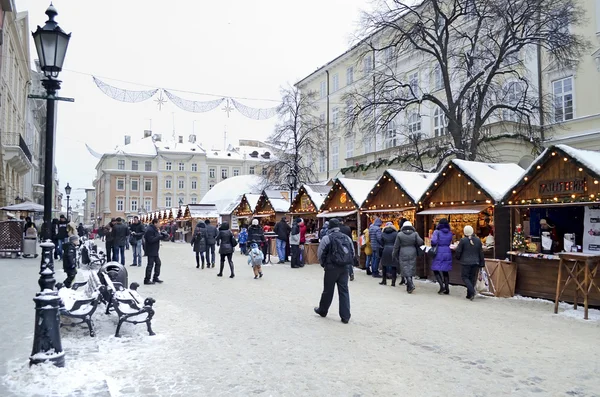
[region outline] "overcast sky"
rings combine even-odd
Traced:
[[[222,0],[218,1],[196,0],[112,0],[94,1],[54,0],[59,25],[72,36],[60,80],[64,81],[59,96],[75,98],[75,103],[60,103],[57,124],[56,163],[62,188],[69,182],[76,198],[81,199],[85,196],[78,188],[91,187],[97,161],[85,148],[85,142],[101,154],[123,143],[124,135],[131,135],[133,140],[142,139],[144,129],[152,127],[153,133],[162,133],[163,139],[174,134],[188,136],[194,128],[200,142],[206,147],[224,147],[224,129],[228,129],[227,143],[237,144],[239,138],[265,139],[273,129],[276,120],[258,121],[249,119],[235,111],[228,117],[221,107],[206,113],[193,113],[182,110],[169,102],[159,111],[155,98],[136,104],[120,102],[108,97],[97,88],[92,79],[92,74],[117,87],[136,90],[160,88],[194,92],[173,92],[184,99],[206,101],[217,98],[193,93],[277,100],[281,86],[296,82],[346,50],[354,39],[360,10],[369,7],[368,0]],[[16,0],[18,11],[28,11],[31,32],[46,21],[45,11],[50,0]],[[238,99],[250,107],[265,108],[277,105],[275,101]],[[30,37],[32,63],[36,56],[33,41]]]

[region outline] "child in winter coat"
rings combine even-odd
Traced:
[[[264,259],[264,255],[262,251],[261,251],[256,243],[251,243],[251,249],[248,255],[248,264],[252,266],[254,274],[254,280],[260,277],[263,278],[262,268],[262,264]]]
[[[248,233],[247,229],[244,227],[242,227],[240,232],[238,236],[238,241],[240,248],[241,252],[243,255],[247,255],[247,251]]]

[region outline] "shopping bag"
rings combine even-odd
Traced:
[[[485,292],[489,292],[489,281],[487,273],[484,268],[481,268],[478,277],[475,287],[476,291],[479,293]]]

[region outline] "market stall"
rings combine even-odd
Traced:
[[[582,252],[586,254],[600,254],[600,153],[577,149],[564,145],[557,145],[549,148],[537,158],[519,180],[504,197],[504,202],[511,208],[510,216],[512,227],[512,249],[508,251],[518,268],[515,292],[520,295],[548,299],[555,299],[558,289],[565,288],[566,276],[558,283],[558,272],[561,252]],[[571,302],[575,300],[576,283],[572,282],[567,285],[562,298]],[[600,292],[592,289],[588,298],[591,305],[600,306]],[[596,286],[598,281],[600,274],[596,276]]]
[[[378,180],[348,179],[350,178],[336,178],[331,188],[324,200],[317,217],[320,218],[337,218],[352,229],[353,240],[355,243],[355,247],[361,266],[364,264],[364,255],[361,255],[361,251],[358,246],[358,237],[365,226],[365,220],[361,220],[359,211],[371,191],[376,184]]]
[[[231,229],[237,231],[244,225],[249,225],[253,216],[254,210],[261,195],[248,193],[247,194],[243,194],[237,197],[220,213],[221,221],[224,222],[226,221],[230,223]]]
[[[276,252],[275,234],[273,233],[273,229],[276,223],[289,212],[290,204],[287,199],[289,192],[278,190],[263,190],[257,202],[252,218],[258,219],[265,232],[265,236],[268,241],[268,246],[269,250],[265,253],[271,254]]]
[[[218,223],[219,214],[218,213],[217,206],[213,204],[188,204],[189,215],[193,226],[195,227],[196,224],[201,221],[210,220],[211,224],[216,226]]]
[[[483,242],[485,257],[504,259],[510,243],[509,239],[510,227],[507,208],[501,206],[503,196],[520,178],[524,170],[516,164],[488,163],[476,162],[454,159],[445,166],[419,200],[419,209],[415,226],[420,234],[424,236],[425,244],[429,246],[433,232],[441,217],[448,219],[454,236],[452,250],[463,235],[463,230],[466,225],[472,226],[475,233]],[[464,285],[460,276],[461,267],[459,261],[455,260],[450,275],[450,283]],[[426,277],[433,277],[428,262]],[[427,262],[431,261],[425,257]]]
[[[405,219],[415,224],[415,219],[417,202],[429,187],[438,174],[433,173],[425,173],[391,170],[386,171],[373,187],[362,206],[359,213],[364,216],[365,222],[363,230],[373,223],[376,218],[380,218],[384,225],[388,222],[392,222],[399,231],[401,219]],[[424,261],[421,260],[418,264],[417,274],[424,274]]]

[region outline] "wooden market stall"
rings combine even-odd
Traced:
[[[209,219],[211,223],[216,226],[218,224],[219,218],[217,207],[215,204],[188,204],[188,208],[193,227],[200,221],[204,221],[207,219]]]
[[[416,229],[424,238],[426,245],[430,246],[430,240],[439,220],[444,217],[449,221],[454,237],[452,248],[463,236],[463,230],[466,225],[471,225],[484,244],[485,258],[499,258],[504,259],[510,243],[509,238],[510,226],[507,208],[501,206],[503,196],[518,180],[525,170],[515,164],[473,162],[455,159],[445,166],[419,200],[419,210],[417,214]],[[459,261],[455,260],[450,275],[450,283],[464,285],[460,275],[461,267]],[[434,277],[428,262],[426,277]],[[425,261],[430,262],[429,258],[425,257]]]
[[[332,186],[321,207],[317,217],[322,218],[337,218],[352,229],[353,239],[356,251],[359,257],[359,263],[364,265],[364,255],[361,255],[361,251],[358,246],[358,237],[365,226],[366,220],[362,220],[359,211],[371,191],[376,184],[377,180],[350,179],[348,178],[336,178]]]
[[[400,229],[400,220],[405,219],[415,224],[417,202],[433,182],[437,175],[436,173],[426,173],[392,170],[390,169],[385,171],[369,193],[360,210],[361,214],[364,215],[365,223],[362,227],[363,231],[367,228],[374,222],[376,218],[380,218],[384,224],[391,221],[399,231]],[[425,274],[424,265],[424,261],[420,260],[417,267],[417,274]]]
[[[512,248],[509,252],[518,269],[515,289],[517,294],[544,299],[555,299],[558,289],[563,289],[567,279],[571,279],[562,296],[563,300],[582,303],[583,293],[576,299],[576,284],[573,279],[582,277],[583,272],[571,274],[563,271],[563,278],[557,283],[561,252],[581,252],[585,254],[600,254],[600,153],[591,151],[576,149],[565,145],[557,145],[549,148],[536,159],[521,178],[507,193],[503,200],[511,208],[512,238]],[[590,286],[589,297],[589,305],[600,306],[600,291]],[[595,274],[595,285],[600,285],[599,280],[600,274]],[[577,281],[583,284],[583,278]]]
[[[275,235],[273,231],[275,224],[284,217],[289,210],[291,203],[285,198],[289,196],[289,192],[278,190],[263,190],[258,200],[254,211],[253,218],[257,218],[265,231],[265,237],[267,238],[269,250],[265,254],[277,253],[276,248]]]
[[[229,222],[232,230],[239,230],[244,225],[248,226],[253,216],[254,210],[261,194],[246,193],[237,197],[220,213],[221,221],[224,222]]]
[[[293,222],[294,218],[301,217],[304,221],[307,227],[306,243],[304,247],[304,262],[308,264],[318,263],[317,251],[318,247],[318,232],[321,226],[318,221],[317,215],[319,210],[331,188],[329,185],[317,184],[305,184],[301,186],[293,200],[289,210],[291,217],[290,222]]]

